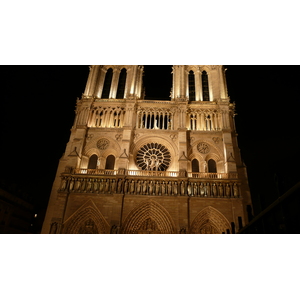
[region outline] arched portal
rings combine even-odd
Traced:
[[[133,234],[153,233],[158,234],[168,234],[175,233],[175,227],[173,222],[169,214],[166,209],[156,202],[151,200],[150,200],[141,204],[131,211],[125,221],[123,226],[122,233]]]
[[[192,223],[190,229],[190,233],[197,234],[220,234],[228,232],[228,231],[231,232],[231,226],[229,222],[226,218],[221,212],[214,208],[210,206],[208,206],[199,212]]]
[[[99,211],[92,206],[87,206],[80,209],[69,219],[68,219],[64,225],[65,229],[64,228],[64,233],[71,234],[86,234],[109,233],[109,226],[107,222]]]

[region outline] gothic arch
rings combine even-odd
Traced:
[[[94,148],[91,148],[86,151],[84,151],[83,155],[85,155],[89,158],[94,155],[97,155],[98,157],[98,159],[101,155],[100,156],[100,151],[98,149]]]
[[[142,203],[132,210],[127,217],[122,228],[122,233],[132,234],[137,233],[144,233],[151,232],[155,233],[168,234],[175,233],[175,226],[173,221],[170,215],[166,209],[157,202],[152,200],[147,201]]]
[[[84,232],[84,227],[91,226],[93,227],[93,233],[102,233],[104,234],[109,233],[109,225],[99,210],[97,209],[92,201],[87,205],[85,205],[78,209],[72,216],[68,218],[64,224],[65,230],[64,228],[64,233],[69,234],[86,233],[90,232]]]
[[[199,66],[193,65],[187,65],[186,68],[187,73],[188,72],[193,71],[194,73],[195,75],[198,70],[199,70]]]
[[[214,153],[209,153],[205,158],[206,162],[208,162],[208,160],[212,159],[217,163],[221,160],[220,156]]]
[[[220,149],[214,145],[211,141],[207,140],[197,139],[191,145],[191,150],[192,152],[190,157],[192,157],[192,153],[196,155],[196,156],[200,155],[202,158],[203,159],[207,160],[207,158],[211,158],[216,160],[219,161],[223,158],[223,155]],[[209,145],[210,149],[210,152],[207,154],[201,154],[197,149],[197,145],[202,142],[203,142]]]
[[[226,233],[228,229],[231,233],[231,227],[229,222],[225,216],[218,210],[214,208],[211,206],[207,206],[199,212],[193,221],[190,228],[190,233],[194,234],[199,233],[214,233],[219,234]]]
[[[116,157],[117,157],[122,154],[121,153],[121,149],[119,143],[113,139],[107,136],[95,136],[88,142],[84,149],[83,155],[90,156],[94,154],[98,155],[98,157],[106,157],[112,154]],[[109,145],[106,150],[101,150],[97,148],[97,143],[101,138],[107,139],[109,141]]]
[[[211,70],[209,66],[207,65],[203,65],[205,66],[200,66],[199,69],[201,73],[204,71],[206,71],[208,75],[210,74]]]

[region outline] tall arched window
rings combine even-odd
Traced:
[[[110,170],[114,170],[115,161],[115,157],[113,155],[109,155],[106,160],[106,162],[105,169]]]
[[[111,86],[113,72],[112,68],[109,68],[106,73],[106,74],[103,87],[102,96],[101,98],[104,99],[108,99],[109,97],[110,90]]]
[[[125,68],[124,67],[121,71],[119,78],[119,81],[117,90],[116,99],[122,99],[124,98],[125,86],[126,82],[127,72]]]
[[[199,172],[199,163],[197,159],[193,159],[192,162],[192,172]]]
[[[195,79],[194,72],[192,71],[190,71],[188,76],[189,88],[189,100],[191,101],[195,101]]]
[[[93,155],[89,158],[88,169],[96,169],[97,166],[98,156],[95,154]]]
[[[203,101],[209,101],[209,91],[208,76],[206,71],[203,71],[202,74],[202,87],[203,97]]]
[[[217,170],[216,163],[213,159],[209,159],[208,162],[208,172],[211,173],[217,173]]]

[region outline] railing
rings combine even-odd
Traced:
[[[157,171],[139,170],[127,170],[126,173],[126,175],[135,176],[141,176],[158,177],[177,177],[179,176],[179,172],[165,171]]]
[[[188,177],[195,178],[199,178],[220,179],[236,179],[238,178],[238,174],[236,173],[202,173],[188,172]]]
[[[75,174],[79,174],[96,175],[117,175],[119,171],[115,170],[97,169],[75,169],[74,172]]]
[[[188,172],[166,171],[160,171],[138,170],[126,170],[122,169],[118,170],[98,169],[80,169],[76,168],[78,169],[74,169],[74,174],[98,175],[122,175],[135,176],[158,177],[184,177],[204,179],[238,179],[238,173],[204,173]]]

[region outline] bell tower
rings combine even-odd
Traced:
[[[85,90],[81,98],[76,102],[76,114],[69,141],[64,154],[59,163],[43,227],[43,233],[234,233],[248,222],[247,211],[251,205],[246,169],[241,160],[234,123],[235,107],[228,97],[224,67],[207,65],[173,65],[173,84],[169,100],[144,100],[143,76],[144,66],[114,65],[111,66],[91,66]]]

